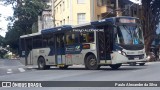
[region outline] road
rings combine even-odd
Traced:
[[[148,63],[144,66],[132,66],[124,65],[118,70],[111,70],[110,67],[107,66],[103,67],[99,70],[86,70],[85,71],[84,66],[73,66],[65,70],[63,70],[56,68],[52,68],[49,70],[38,70],[34,68],[29,69],[20,63],[19,62],[18,60],[0,60],[0,81],[160,81],[160,74],[159,70],[160,66],[160,62],[152,62]],[[81,88],[76,87],[74,88],[24,88],[22,89],[31,90],[63,90],[89,90],[87,89],[94,90],[116,90],[114,89],[135,90],[155,90],[159,89],[154,87],[150,88],[121,88],[113,88],[106,87],[92,88],[85,88],[87,87]],[[8,90],[10,89],[21,90],[22,88],[0,88],[0,90]]]

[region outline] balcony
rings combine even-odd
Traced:
[[[113,9],[107,6],[101,6],[100,9],[100,13],[108,13],[113,12]]]

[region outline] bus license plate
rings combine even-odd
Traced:
[[[139,58],[134,58],[134,60],[139,60]]]

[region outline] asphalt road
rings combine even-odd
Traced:
[[[56,68],[52,68],[49,70],[38,70],[34,68],[29,69],[21,64],[18,60],[0,60],[0,81],[160,81],[160,62],[147,63],[145,66],[132,66],[124,65],[118,70],[111,70],[110,67],[107,66],[103,67],[99,70],[86,70],[85,71],[84,66],[73,66],[65,70],[63,70]],[[139,87],[135,88],[119,87],[114,88],[113,86],[112,88],[106,87],[100,87],[96,88],[90,87],[77,88],[79,87],[69,88],[58,88],[54,87],[56,88],[23,88],[25,90],[49,90],[116,90],[114,89],[121,90],[145,90],[159,90],[160,88],[152,87],[147,88]],[[0,88],[0,90],[21,90],[22,88]]]

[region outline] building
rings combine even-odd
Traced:
[[[116,6],[116,2],[117,0],[111,0],[111,4],[113,9],[114,9],[114,13],[113,11],[115,17],[116,15],[116,11],[118,11],[118,16],[125,16],[140,17],[141,15],[141,5],[139,5],[130,1],[131,0],[118,0],[118,8]]]
[[[40,31],[44,29],[48,29],[49,28],[54,27],[53,18],[53,13],[54,13],[52,9],[53,1],[51,0],[43,0],[43,2],[47,4],[47,8],[42,12],[40,16],[38,16],[38,31]]]
[[[113,17],[116,16],[116,0],[54,0],[54,5],[53,10],[54,8],[54,15],[53,13],[54,18],[54,22],[55,26],[68,25],[74,25],[81,24],[97,20],[101,20],[101,19],[109,17]],[[119,8],[118,10],[119,16],[125,15],[126,16],[139,16],[139,5],[135,4],[132,2],[128,0],[119,0],[119,4],[118,2]]]
[[[66,25],[66,24],[73,25],[81,24],[97,20],[102,18],[102,14],[107,12],[111,12],[112,10],[113,9],[109,8],[110,4],[110,0],[54,0],[54,16],[55,26]]]

